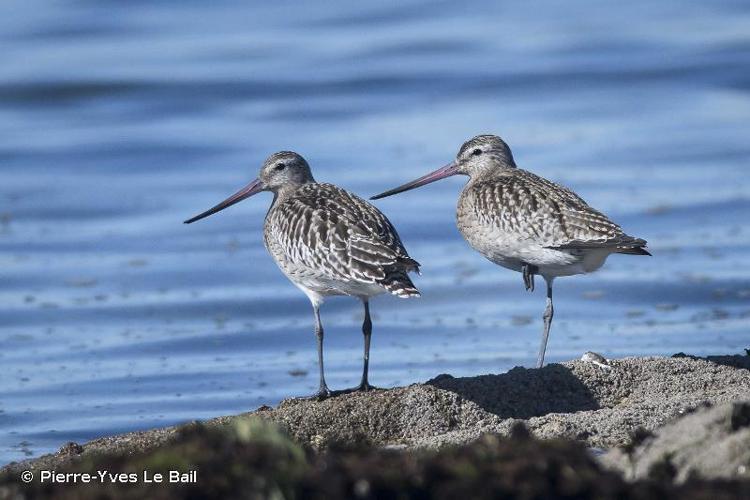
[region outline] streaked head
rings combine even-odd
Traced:
[[[272,154],[265,160],[256,179],[228,198],[210,209],[184,222],[188,224],[204,218],[216,213],[262,191],[271,191],[275,193],[289,187],[294,187],[314,181],[309,165],[301,155],[290,151],[283,151]]]
[[[510,148],[500,137],[493,135],[479,135],[463,143],[454,161],[435,171],[403,185],[372,197],[370,199],[379,199],[422,186],[450,176],[461,174],[474,177],[504,169],[511,169],[516,167]]]
[[[516,167],[510,148],[500,137],[493,135],[479,135],[465,142],[461,147],[456,157],[456,162],[458,166],[458,172],[470,176],[487,170],[491,170]]]
[[[288,186],[295,186],[314,181],[310,168],[306,160],[302,156],[295,152],[289,151],[282,151],[273,154],[266,159],[261,169],[258,177],[265,187],[264,190],[275,191]]]

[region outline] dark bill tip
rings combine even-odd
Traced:
[[[184,224],[190,224],[214,214],[264,190],[264,186],[260,180],[256,179],[240,190],[225,200],[206,211],[189,219],[184,221]]]
[[[412,181],[369,198],[372,200],[376,200],[416,188],[450,176],[458,174],[458,166],[456,162],[451,162],[451,163],[441,168]]]

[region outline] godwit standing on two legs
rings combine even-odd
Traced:
[[[345,295],[359,298],[364,306],[364,364],[361,384],[354,390],[367,390],[371,388],[368,381],[369,354],[372,326],[369,309],[369,299],[387,291],[399,297],[416,297],[420,294],[406,273],[419,270],[419,263],[409,257],[393,225],[379,210],[364,200],[334,185],[316,182],[306,161],[297,153],[285,151],[273,154],[262,165],[258,178],[224,201],[203,213],[184,222],[188,224],[213,214],[262,191],[273,191],[274,198],[264,222],[264,238],[265,246],[284,274],[309,297],[313,307],[319,366],[319,390],[317,396],[323,398],[331,395],[324,378],[323,347],[323,330],[319,309],[326,296]]]
[[[517,168],[510,149],[502,139],[493,135],[480,135],[464,143],[454,161],[442,168],[401,186],[370,198],[378,199],[418,187],[458,173],[471,177],[461,192],[457,207],[457,226],[464,237],[472,247],[494,263],[522,273],[526,289],[533,292],[535,274],[541,275],[547,283],[546,309],[543,316],[544,328],[536,366],[542,368],[553,314],[552,283],[556,277],[588,273],[599,269],[611,253],[649,255],[645,240],[626,235],[621,228],[570,190],[522,169]]]

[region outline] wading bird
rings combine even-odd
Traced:
[[[387,292],[400,297],[419,297],[419,292],[408,276],[409,271],[419,272],[419,263],[409,257],[393,225],[379,210],[364,200],[334,185],[316,182],[305,159],[295,152],[283,151],[270,155],[261,168],[258,178],[224,201],[184,223],[189,224],[220,211],[262,191],[271,191],[274,197],[264,223],[264,242],[268,251],[284,274],[307,295],[313,307],[319,367],[319,389],[316,397],[325,398],[332,394],[325,382],[323,356],[323,329],[319,309],[325,297],[336,295],[352,296],[361,300],[364,306],[364,366],[360,385],[352,390],[367,390],[371,388],[368,379],[369,353],[372,328],[369,307],[369,298]]]
[[[479,135],[464,143],[453,162],[416,180],[372,197],[378,199],[419,187],[450,176],[459,174],[468,176],[469,180],[460,194],[457,206],[457,226],[462,235],[473,248],[494,263],[521,273],[527,290],[534,291],[534,275],[541,275],[547,283],[546,307],[543,317],[544,327],[536,366],[542,368],[553,314],[552,287],[554,278],[592,272],[600,268],[611,253],[649,255],[645,240],[626,235],[621,228],[570,190],[527,171],[517,168],[510,149],[502,139],[493,135]]]

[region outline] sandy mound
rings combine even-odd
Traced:
[[[324,401],[286,400],[277,409],[258,413],[266,418],[283,424],[299,440],[316,445],[339,441],[349,442],[359,440],[379,445],[434,446],[467,442],[486,432],[507,434],[514,420],[523,420],[535,436],[543,438],[561,437],[581,440],[592,446],[606,448],[626,443],[635,428],[655,429],[673,418],[706,402],[719,403],[750,398],[750,371],[734,367],[750,367],[750,356],[715,357],[710,360],[687,358],[633,358],[611,361],[611,370],[579,361],[548,365],[541,370],[516,368],[504,374],[462,378],[442,375],[424,384],[365,394],[349,394]]]
[[[318,447],[337,442],[364,442],[382,446],[417,447],[439,447],[446,444],[468,442],[487,432],[507,435],[515,420],[522,420],[535,436],[543,438],[561,437],[580,440],[594,447],[609,448],[630,442],[630,436],[638,427],[653,430],[705,403],[718,404],[750,399],[750,356],[723,356],[704,359],[685,357],[661,358],[630,358],[611,361],[611,370],[580,361],[549,365],[540,370],[516,368],[504,374],[462,378],[441,375],[426,383],[388,390],[341,395],[321,402],[297,399],[285,400],[276,409],[266,408],[250,413],[283,425],[299,441]],[[57,454],[9,466],[5,470],[52,468],[94,453],[116,451],[127,453],[152,449],[174,438],[176,428],[165,428],[97,439],[83,446],[67,445]],[[208,422],[211,426],[232,423],[238,417],[221,417]]]

